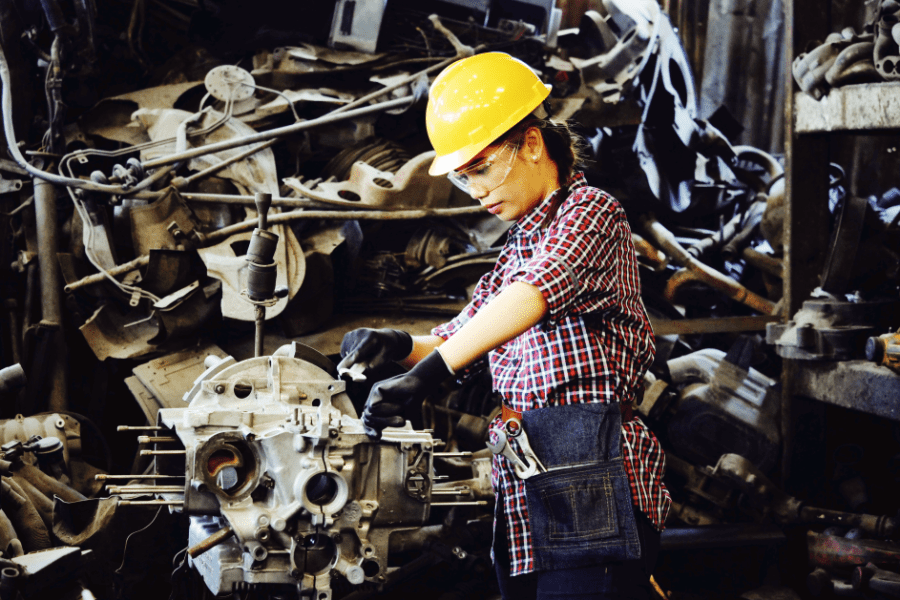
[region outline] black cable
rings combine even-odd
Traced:
[[[113,572],[120,575],[121,575],[121,570],[124,566],[127,555],[127,550],[129,541],[132,536],[138,533],[142,532],[146,530],[151,526],[152,526],[160,514],[162,509],[161,505],[156,512],[153,518],[147,525],[140,529],[132,532],[126,538],[123,549],[123,555],[122,562],[118,568]]]

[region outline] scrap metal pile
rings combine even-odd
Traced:
[[[3,126],[8,158],[0,159],[0,285],[5,311],[0,348],[0,475],[0,598],[258,597],[335,599],[430,593],[446,599],[491,597],[491,495],[487,426],[500,409],[486,369],[447,386],[401,429],[389,429],[377,443],[365,437],[358,415],[372,381],[341,380],[334,367],[342,334],[358,325],[394,326],[420,333],[456,314],[479,277],[493,265],[507,227],[425,168],[432,155],[422,124],[429,83],[446,64],[473,53],[495,50],[513,53],[552,85],[550,117],[574,122],[589,146],[588,181],[614,194],[627,210],[642,268],[644,300],[657,332],[657,355],[639,411],[663,441],[669,458],[667,481],[675,501],[670,521],[669,548],[707,543],[713,525],[802,527],[816,548],[827,546],[825,526],[854,526],[895,558],[896,518],[836,501],[817,509],[779,489],[772,480],[781,463],[780,359],[839,360],[858,358],[870,337],[870,361],[896,365],[897,222],[847,198],[837,176],[833,188],[837,250],[821,291],[788,325],[781,325],[784,172],[778,159],[756,148],[732,145],[724,134],[735,126],[723,112],[698,120],[693,76],[675,30],[654,0],[606,0],[574,29],[561,29],[555,2],[375,2],[344,0],[296,10],[263,1],[254,10],[217,2],[1,0],[0,24]],[[829,590],[891,588],[890,561],[873,560],[873,566],[842,564],[815,577]],[[868,211],[864,233],[847,211]],[[851,585],[846,567],[869,568]],[[864,243],[848,258],[850,238]],[[139,432],[136,442],[113,430]]]

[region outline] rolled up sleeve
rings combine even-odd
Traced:
[[[538,251],[511,275],[510,280],[531,284],[540,290],[548,304],[550,319],[562,317],[574,310],[586,296],[594,297],[598,294],[611,293],[615,287],[617,248],[620,244],[623,229],[617,225],[621,217],[612,210],[579,204],[561,214],[546,232]]]

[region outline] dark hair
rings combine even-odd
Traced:
[[[565,188],[573,175],[576,167],[584,161],[586,144],[583,139],[573,131],[566,122],[559,122],[538,118],[530,115],[512,127],[498,142],[506,141],[523,143],[525,132],[532,127],[537,128],[540,132],[550,158],[556,163],[560,187]]]

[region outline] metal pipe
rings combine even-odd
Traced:
[[[337,114],[329,113],[321,117],[242,137],[202,146],[181,152],[151,160],[144,163],[144,168],[148,169],[234,148],[272,139],[324,125],[328,125],[339,122],[401,107],[410,104],[414,99],[412,95]]]
[[[149,255],[143,255],[133,260],[114,267],[107,270],[108,274],[113,277],[124,274],[149,264]],[[97,273],[85,277],[79,280],[65,286],[64,290],[68,293],[81,288],[107,281],[106,275],[102,273]],[[144,427],[134,429],[150,429]]]
[[[119,506],[150,506],[183,505],[185,501],[179,500],[160,500],[142,501],[120,500],[118,503]]]
[[[170,455],[186,455],[186,450],[141,450],[139,455],[143,456]]]
[[[230,538],[234,533],[233,527],[227,526],[214,533],[204,540],[192,547],[188,549],[188,553],[191,558],[196,558],[206,552]]]
[[[229,166],[234,163],[244,159],[272,146],[278,142],[277,138],[263,143],[258,146],[250,148],[233,156],[227,158],[218,163],[184,178],[174,180],[172,183],[176,188],[181,189],[192,182],[213,174]]]
[[[61,280],[57,260],[59,235],[55,188],[53,184],[35,177],[34,184],[34,192],[35,200],[34,204],[36,223],[41,292],[42,319],[45,325],[56,327],[61,326],[61,298],[60,294]]]
[[[184,493],[184,487],[168,486],[142,486],[138,487],[132,486],[107,486],[108,492],[112,495],[139,494],[143,494]]]
[[[135,426],[119,425],[117,427],[117,431],[160,431],[166,428],[159,426]],[[121,265],[120,267],[116,267],[116,269],[126,266],[125,265]],[[149,257],[140,257],[145,258],[149,259]]]
[[[42,325],[52,328],[54,358],[52,371],[50,375],[50,389],[47,407],[51,411],[67,410],[68,405],[67,397],[68,387],[67,347],[62,336],[62,310],[61,293],[62,279],[58,263],[59,236],[58,219],[56,204],[56,191],[54,185],[39,178],[34,178],[34,203],[38,250],[38,261],[41,293]]]
[[[764,314],[772,314],[775,310],[775,303],[754,293],[733,279],[699,261],[679,244],[674,235],[652,216],[644,215],[639,221],[648,235],[674,262],[685,268],[671,277],[666,287],[666,297],[671,300],[680,285],[688,281],[700,281],[721,292],[727,296]]]
[[[150,436],[138,436],[138,443],[170,443],[177,442],[180,440],[176,437]]]
[[[93,478],[98,481],[116,479],[139,480],[151,480],[169,478],[184,478],[184,475],[161,475],[157,474],[147,475],[122,475],[98,474]]]
[[[784,275],[784,268],[783,261],[778,258],[758,252],[752,248],[747,247],[743,249],[742,254],[743,258],[750,264],[778,278],[783,279]]]
[[[6,299],[6,307],[8,311],[10,340],[11,360],[13,364],[20,364],[22,359],[21,342],[21,334],[19,328],[17,309],[17,303],[15,299]]]

